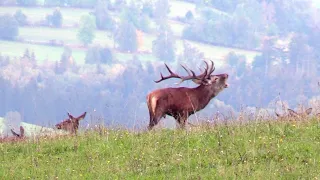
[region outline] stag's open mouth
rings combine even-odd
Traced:
[[[228,74],[223,74],[223,76],[225,79],[224,78],[225,82],[224,88],[228,88],[229,86],[230,85],[226,82],[228,78]]]

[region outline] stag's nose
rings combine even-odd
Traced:
[[[223,76],[224,78],[228,78],[229,75],[228,74],[224,74]]]

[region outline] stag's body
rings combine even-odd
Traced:
[[[293,110],[288,108],[288,110],[287,108],[288,114],[285,115],[281,115],[276,112],[275,113],[277,117],[283,120],[284,119],[292,120],[297,119],[304,119],[309,115],[311,114],[312,110],[312,108],[309,108],[305,110],[302,110],[302,112],[297,112]]]
[[[179,76],[174,73],[166,66],[171,75],[164,78],[161,74],[161,80],[155,82],[159,82],[172,77],[176,78],[180,78],[184,81],[193,78],[195,83],[200,84],[198,87],[194,88],[181,87],[177,88],[169,88],[159,89],[154,91],[147,95],[147,103],[149,111],[150,118],[149,129],[151,129],[156,125],[157,125],[161,118],[167,115],[174,117],[180,125],[180,127],[184,128],[188,117],[196,112],[201,110],[206,107],[209,102],[213,98],[227,86],[225,82],[228,77],[228,74],[213,75],[209,75],[214,71],[213,67],[208,72],[208,68],[202,75],[197,76],[197,80],[193,71],[191,71],[193,75],[187,77],[183,77]]]

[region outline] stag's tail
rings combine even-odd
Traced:
[[[155,115],[153,110],[154,108],[152,106],[152,98],[151,94],[148,94],[147,97],[147,103],[149,114],[150,121],[149,124],[148,129],[151,130],[154,125],[154,121]]]

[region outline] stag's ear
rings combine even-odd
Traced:
[[[192,79],[193,82],[200,85],[201,84],[203,84],[202,80],[194,79]]]
[[[307,115],[311,114],[312,110],[312,108],[308,108],[305,112]]]
[[[211,76],[210,77],[210,78],[206,80],[206,84],[204,85],[210,85],[215,83],[218,82],[219,78],[218,76],[213,75]]]
[[[20,127],[20,136],[23,137],[24,137],[24,133],[25,133],[24,129],[21,125]]]
[[[85,118],[86,114],[86,112],[85,112],[76,119],[79,121]]]
[[[71,119],[76,119],[71,115],[68,111],[68,117]]]
[[[298,116],[298,115],[294,110],[290,109],[288,109],[289,115],[294,116]]]

